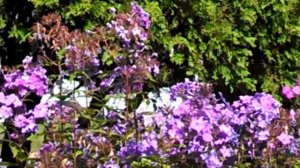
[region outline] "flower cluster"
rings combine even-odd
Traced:
[[[73,146],[76,145],[76,154],[77,152],[76,165],[79,167],[99,167],[110,168],[111,165],[117,166],[113,158],[105,162],[99,162],[97,161],[104,157],[108,157],[112,149],[112,145],[106,138],[96,134],[83,130],[77,129],[73,136],[76,138],[74,143],[70,142],[64,142],[50,141],[42,146],[39,151],[39,157],[40,161],[36,163],[35,167],[41,167],[54,166],[52,165],[58,166],[62,166],[67,168],[71,168],[75,166],[74,160],[67,158],[72,158],[73,150],[74,152]]]
[[[140,157],[147,157],[151,156],[158,155],[158,138],[156,133],[146,132],[138,141],[132,140],[131,140],[124,146],[119,150],[117,154],[118,156],[122,161],[121,163],[126,165]]]
[[[261,147],[270,140],[271,136],[271,132],[270,130],[271,126],[275,120],[279,119],[280,115],[279,114],[279,109],[280,105],[271,95],[263,93],[257,93],[253,96],[240,96],[240,100],[233,102],[232,107],[233,112],[233,117],[231,121],[235,129],[240,135],[239,141],[239,145],[246,149],[248,155],[253,158],[257,156],[262,156]]]
[[[270,136],[269,127],[275,119],[279,118],[279,109],[280,105],[271,95],[263,93],[257,93],[253,96],[240,96],[240,100],[234,102],[232,106],[234,112],[234,116],[232,121],[237,127],[242,128],[246,127],[249,134],[255,139],[249,140],[248,145],[252,145],[252,143],[260,143],[267,140]]]
[[[112,34],[116,35],[121,42],[122,46],[123,54],[115,57],[115,62],[117,65],[113,73],[108,76],[102,81],[101,86],[106,86],[120,76],[133,87],[129,90],[136,91],[140,91],[143,89],[144,81],[149,78],[151,74],[157,75],[159,72],[159,68],[157,60],[156,62],[157,53],[149,54],[148,48],[145,43],[148,39],[150,35],[149,29],[151,23],[149,14],[144,11],[137,3],[131,3],[131,8],[130,12],[123,14],[117,15],[115,20],[107,24],[108,29]]]
[[[28,92],[32,92],[38,94],[36,95],[41,96],[44,94],[48,91],[48,79],[46,75],[46,70],[42,67],[39,65],[34,65],[32,62],[32,57],[28,56],[23,60],[23,65],[24,71],[18,70],[14,72],[9,74],[5,74],[5,84],[4,86],[8,89],[14,90],[22,97],[24,97]]]
[[[79,48],[78,46],[70,45],[69,44],[66,48],[67,53],[66,51],[65,63],[69,70],[85,70],[91,68],[98,67],[100,64],[100,62],[98,58],[97,52],[93,52],[88,49],[82,48],[84,47]]]
[[[140,7],[137,3],[133,2],[132,4],[131,2],[131,10],[129,13],[118,15],[116,19],[110,23],[107,24],[107,27],[115,33],[116,33],[123,43],[123,47],[133,47],[133,49],[143,48],[146,47],[144,43],[148,38],[149,36],[149,29],[151,24],[150,17],[148,13],[144,11],[144,9]]]
[[[287,97],[289,99],[295,98],[296,97],[300,97],[300,78],[299,78],[296,84],[294,84],[296,85],[292,87],[290,86],[284,86],[282,90],[283,95]]]
[[[50,13],[42,18],[41,23],[36,23],[33,27],[34,32],[35,32],[31,38],[31,42],[35,42],[50,44],[41,48],[47,48],[53,50],[58,56],[58,60],[59,60],[65,63],[65,71],[80,71],[90,72],[96,71],[100,63],[98,58],[98,54],[101,53],[100,41],[104,40],[103,39],[103,32],[101,29],[97,29],[90,31],[81,31],[77,29],[71,32],[62,22],[62,18],[58,14],[54,13]],[[53,61],[46,54],[42,55],[49,60]]]
[[[171,96],[174,100],[176,96],[180,96],[184,100],[181,105],[173,110],[169,113],[166,111],[160,113],[156,115],[155,120],[160,129],[160,135],[165,144],[169,144],[169,153],[164,156],[172,157],[176,156],[181,157],[185,155],[190,158],[189,161],[195,163],[204,162],[209,167],[222,167],[224,161],[230,158],[234,155],[234,149],[232,148],[236,142],[238,138],[233,128],[229,123],[230,119],[233,114],[224,104],[218,104],[210,86],[202,83],[187,81],[186,82],[177,84],[171,88]]]
[[[183,100],[181,104],[173,110],[167,107],[156,111],[155,114],[142,113],[141,122],[145,125],[140,125],[140,129],[149,130],[153,130],[149,128],[156,128],[154,132],[145,132],[137,143],[130,142],[126,147],[123,147],[119,153],[123,161],[129,161],[124,158],[131,156],[149,156],[157,155],[166,159],[178,158],[177,162],[189,157],[188,162],[191,164],[205,163],[206,167],[221,167],[228,165],[236,164],[238,155],[245,156],[243,163],[249,157],[254,159],[258,157],[267,158],[280,154],[285,155],[288,153],[299,156],[299,133],[291,130],[298,130],[293,124],[300,115],[295,113],[288,114],[288,120],[284,122],[283,114],[280,110],[280,103],[274,99],[271,95],[264,93],[257,93],[252,96],[240,96],[240,99],[230,104],[226,103],[219,103],[212,91],[211,87],[206,84],[195,82],[188,81],[171,86],[170,94],[173,102],[179,97]],[[143,139],[151,139],[148,144],[142,144]],[[268,159],[262,159],[263,163],[267,163]],[[146,147],[150,147],[148,150],[142,150]],[[252,161],[257,163],[257,160]]]
[[[0,120],[3,122],[7,121],[17,128],[23,133],[36,132],[37,128],[36,119],[46,119],[46,116],[50,115],[48,108],[48,104],[40,104],[35,107],[34,110],[28,110],[25,103],[22,101],[26,100],[26,95],[30,93],[34,93],[40,97],[48,91],[48,79],[46,75],[46,70],[38,64],[33,64],[32,61],[33,57],[27,56],[23,61],[23,70],[19,69],[12,73],[4,74],[5,81],[3,89],[3,92],[0,92],[0,104],[1,102],[0,110]],[[12,94],[6,94],[10,92]]]
[[[19,97],[14,94],[6,95],[2,92],[0,92],[0,105],[1,103],[0,110],[0,120],[2,123],[7,119],[13,116],[14,112],[13,109],[18,108],[22,106],[23,106],[23,104]]]

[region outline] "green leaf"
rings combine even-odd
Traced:
[[[30,37],[31,33],[31,32],[23,28],[18,27],[15,25],[14,25],[9,32],[9,38],[15,38],[19,40],[20,40],[19,43],[23,43],[24,42]]]
[[[27,140],[31,141],[31,148],[30,153],[32,153],[36,152],[40,149],[43,144],[44,140],[44,136],[46,129],[44,125],[42,124],[38,124],[38,132],[34,134],[31,134],[27,139]]]
[[[58,53],[56,53],[59,59],[60,60],[64,59],[66,53],[66,49],[64,48],[61,49],[56,52]]]
[[[102,56],[102,60],[104,64],[109,65],[111,65],[113,62],[114,61],[113,56],[110,55],[108,51],[105,51]]]
[[[6,25],[6,21],[4,20],[2,14],[0,17],[0,29],[3,29]]]
[[[39,7],[45,7],[43,6],[50,7],[50,8],[57,7],[59,4],[59,0],[28,0],[31,1],[37,9]]]
[[[9,143],[9,146],[13,154],[13,157],[17,159],[18,160],[23,161],[27,159],[27,157],[25,153],[22,149],[23,148],[21,148],[14,143]]]
[[[19,165],[16,163],[9,162],[1,161],[0,164],[0,166],[8,166],[6,167],[14,166],[18,167]]]
[[[75,156],[76,158],[81,155],[82,155],[83,152],[81,150],[77,150],[75,154]]]
[[[184,61],[184,54],[179,53],[175,53],[171,58],[171,61],[177,64],[177,65],[181,65]]]

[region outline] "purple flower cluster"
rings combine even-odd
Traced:
[[[187,80],[184,82],[178,83],[175,85],[171,87],[170,96],[173,101],[178,97],[182,98],[184,100],[192,100],[192,99],[196,100],[195,96],[196,96],[201,99],[202,102],[204,97],[207,101],[210,97],[213,98],[214,96],[212,93],[211,95],[212,89],[211,85],[204,83],[195,82]]]
[[[140,7],[137,3],[133,2],[132,4],[131,2],[131,10],[130,12],[126,14],[120,15],[115,20],[110,23],[107,24],[107,27],[111,30],[115,32],[122,41],[123,43],[123,47],[131,47],[133,46],[134,48],[141,47],[145,47],[144,41],[148,40],[149,34],[148,30],[149,30],[151,24],[150,17],[148,13],[144,11],[144,9]]]
[[[46,119],[50,114],[48,110],[50,104],[39,104],[32,110],[27,111],[26,103],[23,102],[27,93],[31,92],[37,94],[35,95],[41,96],[48,91],[48,79],[46,75],[46,70],[39,65],[32,63],[32,57],[28,56],[23,60],[23,66],[24,70],[17,70],[14,72],[4,75],[5,79],[4,87],[2,88],[3,92],[0,92],[0,118],[1,122],[11,122],[11,124],[20,130],[21,134],[33,132],[37,131],[36,119]],[[12,94],[6,94],[10,92]]]
[[[157,155],[158,153],[158,138],[156,133],[152,132],[146,132],[137,142],[134,140],[129,141],[126,145],[119,150],[118,155],[119,156],[121,160],[128,161],[126,158],[131,157],[143,157]],[[132,159],[134,158],[129,158]]]
[[[151,22],[150,19],[150,15],[144,11],[144,9],[139,6],[136,2],[132,2],[131,5],[132,9],[131,12],[133,16],[137,19],[139,24],[146,29],[150,29]]]
[[[279,102],[274,99],[271,95],[263,93],[257,93],[253,96],[240,96],[240,100],[234,102],[232,106],[234,114],[232,121],[234,125],[236,125],[239,129],[243,128],[247,128],[247,132],[250,134],[253,139],[249,140],[247,144],[251,146],[254,143],[261,143],[269,139],[270,133],[268,128],[272,123],[273,121],[279,118],[279,109],[280,105]]]
[[[28,113],[25,109],[23,113],[15,115],[13,119],[13,125],[17,128],[21,129],[21,133],[34,133],[38,131],[38,127],[37,126],[38,120],[48,120],[52,118],[52,114],[53,115],[59,111],[58,104],[55,102],[50,102],[46,103],[43,103],[37,104],[33,110],[29,110]]]
[[[46,70],[42,67],[39,65],[34,65],[32,62],[32,57],[28,56],[23,60],[23,63],[24,71],[18,70],[10,74],[6,74],[5,77],[5,85],[4,85],[7,89],[11,89],[16,91],[21,97],[25,96],[28,92],[32,92],[38,94],[36,95],[41,96],[44,94],[48,91],[48,79],[46,75]]]
[[[76,161],[77,166],[82,167],[88,166],[89,167],[103,167],[103,166],[108,168],[113,165],[118,165],[111,159],[106,162],[101,163],[97,162],[103,157],[107,157],[112,147],[111,143],[103,136],[92,133],[85,130],[76,129],[75,135],[72,136],[76,137],[75,142],[76,144],[76,150],[78,154]],[[73,152],[73,148],[71,148],[75,145],[71,142],[64,142],[50,141],[42,146],[39,151],[40,161],[36,163],[36,167],[46,167],[50,165],[62,166],[61,164],[66,167],[74,167],[74,159],[69,159],[65,162],[63,162],[66,158],[71,158]]]
[[[189,158],[189,164],[204,164],[208,167],[221,167],[236,164],[238,156],[250,156],[250,158],[273,156],[280,153],[283,154],[280,150],[287,151],[295,155],[299,155],[299,140],[293,136],[293,132],[284,129],[276,133],[274,125],[281,121],[280,107],[280,103],[274,99],[271,95],[264,93],[257,93],[252,96],[240,96],[240,99],[231,104],[225,103],[219,103],[212,91],[210,85],[196,82],[187,81],[172,86],[170,92],[173,101],[180,97],[183,101],[179,106],[173,109],[167,108],[159,109],[153,114],[144,113],[140,115],[141,122],[145,125],[139,125],[139,129],[147,130],[137,142],[133,139],[119,150],[118,155],[120,159],[124,161],[124,164],[128,164],[137,158],[143,156],[149,157],[156,155],[162,158],[169,160],[173,158],[178,161],[184,158]],[[245,162],[248,157],[244,157],[241,162]],[[291,113],[291,118],[295,118],[295,114]],[[269,150],[269,154],[264,153]],[[286,126],[282,125],[283,129]]]
[[[233,113],[223,104],[216,104],[215,96],[211,93],[211,89],[209,86],[202,83],[187,81],[186,82],[177,84],[171,88],[171,98],[174,100],[178,96],[184,100],[182,104],[170,113],[166,111],[160,113],[156,115],[155,120],[160,129],[159,135],[165,143],[174,145],[169,149],[170,153],[164,155],[170,157],[179,156],[183,154],[186,154],[193,158],[195,163],[204,161],[208,167],[222,167],[224,161],[230,158],[234,155],[234,151],[233,147],[237,141],[237,135],[233,127],[229,124]]]
[[[7,95],[7,96],[2,92],[0,92],[0,121],[3,122],[7,119],[13,116],[13,112],[14,108],[18,108],[22,106],[23,106],[23,104],[19,97],[14,94]]]
[[[284,86],[282,90],[283,95],[287,97],[289,99],[295,98],[296,97],[300,97],[300,77],[297,82],[293,87],[289,86]]]
[[[120,76],[132,86],[131,91],[141,91],[143,88],[145,79],[148,79],[151,74],[157,75],[159,72],[159,68],[157,60],[156,62],[157,53],[149,54],[147,45],[145,43],[149,37],[149,30],[151,22],[149,14],[145,12],[143,8],[142,8],[134,2],[135,3],[131,3],[131,8],[130,12],[123,14],[116,15],[116,19],[107,24],[108,29],[112,34],[116,35],[121,42],[122,46],[123,54],[115,58],[115,62],[118,66],[115,68],[114,72],[102,80],[101,86],[109,86],[116,78]]]
[[[71,71],[78,70],[85,70],[90,68],[97,67],[100,65],[100,62],[97,55],[99,53],[92,52],[87,49],[80,49],[77,47],[71,44],[66,47],[66,51],[67,51],[65,59],[65,63],[69,70],[73,70]]]
[[[274,122],[279,119],[280,115],[280,103],[276,100],[270,95],[265,93],[257,93],[253,96],[240,96],[240,100],[233,102],[231,107],[233,111],[233,116],[231,122],[236,131],[240,134],[239,142],[238,146],[245,148],[247,152],[246,155],[250,155],[251,158],[254,158],[258,156],[263,156],[262,150],[261,148],[272,139],[271,132],[271,127]]]

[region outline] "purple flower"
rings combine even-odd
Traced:
[[[11,139],[16,140],[18,140],[16,139],[20,136],[19,135],[15,133],[11,133],[10,136]]]
[[[191,107],[189,103],[188,102],[188,101],[185,102],[179,105],[179,107],[174,110],[173,109],[173,114],[176,116],[182,116],[187,114],[191,112]]]
[[[292,90],[295,95],[300,96],[300,86],[294,86]]]
[[[107,162],[102,166],[104,167],[101,166],[96,167],[98,168],[120,168],[120,166],[114,161],[111,160]]]
[[[51,110],[51,106],[55,104],[51,104],[45,103],[47,104],[41,103],[37,105],[36,105],[33,111],[30,112],[32,113],[34,118],[45,118],[49,117],[53,114],[56,112],[53,110]]]
[[[115,14],[116,13],[116,9],[113,7],[112,6],[109,10],[110,13]]]
[[[227,146],[222,146],[221,150],[220,148],[220,154],[221,152],[222,156],[226,158],[227,157],[231,157],[232,155],[232,149],[230,148],[225,147]]]
[[[260,98],[260,100],[261,106],[265,109],[271,109],[274,103],[272,95],[266,95]]]
[[[147,29],[149,29],[151,24],[150,18],[149,14],[144,11],[144,9],[139,6],[136,2],[132,2],[131,5],[131,9],[132,7],[131,13],[135,16],[136,16],[139,22],[139,24]]]
[[[19,128],[25,127],[28,123],[28,122],[27,118],[23,115],[17,115],[14,120],[14,125]]]
[[[55,150],[57,145],[55,143],[51,142],[48,142],[44,144],[43,145],[40,149],[39,152],[43,154],[44,153],[48,153]]]
[[[15,106],[13,107],[18,107],[22,106],[22,102],[20,101],[19,96],[18,98],[15,94],[11,94],[7,96],[6,96],[5,100],[6,99],[4,103],[6,106],[9,106],[13,104]]]
[[[23,59],[22,63],[25,64],[31,64],[32,62],[33,57],[29,56],[27,56]]]
[[[37,131],[37,126],[35,122],[32,117],[28,118],[27,118],[23,115],[17,115],[14,120],[13,122],[15,127],[20,128],[22,133],[35,132]]]
[[[234,132],[235,133],[231,126],[223,124],[222,123],[219,127],[220,131],[225,134],[229,137],[233,136]]]
[[[217,156],[213,154],[209,155],[205,160],[206,166],[209,168],[219,168],[223,166],[223,163],[219,160]]]
[[[190,129],[196,130],[198,134],[199,133],[203,130],[203,129],[206,125],[207,127],[207,121],[203,120],[203,117],[201,117],[197,119],[196,118],[192,118],[192,120],[190,124]]]
[[[9,117],[13,116],[13,111],[11,107],[9,107],[2,105],[0,108],[0,122],[4,122],[4,120],[9,118]]]
[[[264,141],[267,140],[270,134],[268,130],[264,130],[266,131],[262,131],[258,133],[258,140]]]
[[[282,90],[282,93],[289,99],[290,99],[294,97],[294,94],[291,87],[289,86],[284,86]]]
[[[155,123],[159,126],[166,124],[166,116],[161,112],[157,112],[154,117]]]
[[[36,66],[32,66],[28,67],[23,71],[18,70],[10,74],[5,74],[5,81],[6,79],[5,87],[8,89],[13,89],[17,91],[19,95],[23,97],[24,96],[29,92],[31,91],[35,93],[40,96],[41,96],[48,91],[48,79],[46,75],[46,70],[37,64]],[[28,62],[27,57],[24,62]]]
[[[202,135],[204,141],[208,142],[212,142],[213,138],[211,134],[212,133],[207,133],[209,132],[205,133]]]
[[[283,145],[287,145],[291,144],[293,137],[285,133],[281,133],[277,138]]]
[[[252,98],[252,96],[245,95],[247,96],[240,96],[240,99],[243,104],[247,104],[251,102]]]

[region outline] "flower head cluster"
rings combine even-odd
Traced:
[[[4,75],[5,79],[4,87],[3,88],[3,92],[0,92],[0,119],[2,122],[6,121],[11,123],[12,125],[19,129],[22,134],[32,132],[36,132],[37,128],[36,119],[41,118],[45,119],[47,115],[49,115],[47,110],[44,109],[49,107],[48,106],[43,108],[41,104],[37,105],[34,110],[28,110],[25,103],[23,101],[24,96],[29,92],[34,93],[40,97],[48,91],[48,79],[46,75],[46,70],[39,65],[32,64],[32,57],[28,56],[23,60],[23,70],[17,70],[14,72]],[[6,94],[10,92],[12,94]],[[45,113],[42,116],[41,113]]]
[[[33,110],[25,111],[23,113],[15,115],[13,119],[13,125],[21,130],[21,133],[29,133],[33,132],[33,133],[38,131],[38,127],[37,125],[39,120],[44,120],[51,119],[52,115],[59,110],[58,108],[58,104],[55,102],[48,102],[46,103],[41,103],[37,104]]]
[[[14,109],[23,106],[23,104],[22,102],[17,95],[14,94],[6,95],[2,92],[0,92],[0,121],[3,122],[7,119],[13,116],[14,112]]]
[[[79,48],[81,46],[77,46],[71,44],[66,47],[66,54],[65,63],[68,68],[72,70],[86,70],[91,68],[98,67],[100,64],[100,62],[97,55],[98,54],[97,52],[93,52],[88,49],[83,47]]]
[[[156,62],[157,53],[149,54],[148,48],[145,43],[150,35],[149,34],[150,23],[151,23],[149,14],[144,11],[137,3],[131,3],[131,11],[127,13],[117,15],[115,20],[107,24],[108,30],[120,40],[122,46],[123,54],[115,57],[115,62],[117,66],[113,73],[106,77],[101,84],[103,86],[107,86],[107,83],[111,83],[121,74],[122,78],[128,81],[132,87],[131,90],[136,91],[140,91],[143,89],[144,81],[149,78],[151,74],[157,75],[159,72],[159,68],[157,60]]]
[[[119,150],[118,154],[117,154],[124,163],[123,164],[129,163],[138,158],[142,156],[143,157],[147,157],[151,156],[158,155],[158,136],[156,133],[152,132],[147,132],[136,142],[135,140],[131,140],[124,146]]]
[[[144,41],[148,40],[149,35],[148,31],[151,23],[149,14],[146,12],[137,3],[133,2],[132,4],[131,2],[131,10],[129,13],[118,15],[116,19],[110,23],[107,24],[107,27],[111,30],[116,33],[123,43],[123,47],[129,47],[138,48],[145,47]]]
[[[171,100],[175,100],[177,96],[178,97],[182,98],[184,100],[192,100],[192,99],[196,100],[195,96],[196,96],[201,99],[200,97],[205,98],[208,100],[209,98],[213,98],[215,96],[210,92],[212,92],[212,88],[210,84],[195,82],[187,80],[184,82],[178,83],[175,85],[171,87],[171,92],[170,97],[171,95]]]
[[[236,142],[238,137],[233,127],[229,124],[230,119],[233,114],[224,104],[216,104],[217,101],[209,86],[201,83],[195,82],[187,81],[171,87],[171,97],[174,101],[176,97],[180,97],[184,100],[178,107],[170,111],[166,109],[157,112],[152,118],[153,122],[152,126],[154,125],[159,128],[157,137],[160,137],[159,141],[161,146],[164,146],[158,152],[163,156],[168,158],[177,157],[182,157],[182,155],[187,155],[194,163],[199,162],[204,162],[209,167],[222,167],[224,161],[230,158],[234,155],[234,151],[233,147]]]
[[[269,127],[275,119],[279,118],[279,109],[280,105],[278,101],[274,99],[271,95],[263,93],[257,93],[253,96],[240,96],[240,100],[234,102],[232,106],[234,113],[232,123],[241,128],[246,127],[248,132],[252,135],[256,142],[253,140],[249,141],[249,145],[253,143],[260,143],[267,140],[270,136]]]
[[[78,154],[77,159],[76,157],[77,166],[81,167],[87,167],[85,166],[94,167],[108,167],[114,163],[112,160],[103,163],[99,163],[98,160],[109,155],[111,151],[112,146],[110,142],[106,138],[96,134],[87,132],[86,130],[77,129],[74,136],[76,137],[76,150]],[[39,156],[40,161],[36,163],[36,167],[46,167],[50,165],[55,165],[60,167],[63,162],[65,167],[70,167],[70,168],[74,166],[74,159],[68,159],[64,163],[64,159],[72,157],[73,151],[72,145],[75,145],[70,142],[62,143],[64,142],[49,141],[51,142],[46,143],[40,148],[39,152]]]
[[[34,65],[32,62],[32,57],[28,56],[23,60],[23,63],[24,71],[18,70],[10,74],[6,74],[5,77],[5,87],[8,89],[16,90],[22,98],[24,96],[29,92],[32,92],[38,94],[36,95],[41,96],[44,94],[48,91],[48,79],[46,75],[46,70],[42,67],[39,65]]]
[[[287,97],[289,99],[295,98],[296,97],[300,97],[300,77],[297,82],[293,87],[289,86],[284,86],[282,90],[283,95]]]
[[[279,112],[280,105],[278,101],[274,99],[271,95],[264,93],[257,93],[253,96],[240,96],[240,100],[233,102],[232,107],[234,113],[231,121],[236,131],[240,134],[240,138],[239,145],[244,147],[244,148],[248,149],[248,154],[252,157],[258,156],[262,156],[263,153],[259,149],[262,145],[267,143],[271,137],[271,132],[270,130],[273,123],[280,117]]]

